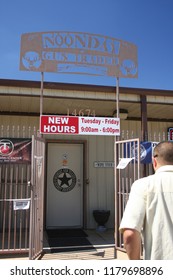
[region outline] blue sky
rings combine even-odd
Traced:
[[[0,79],[37,80],[41,79],[41,73],[24,71],[19,70],[20,40],[23,33],[33,32],[62,31],[85,32],[113,37],[119,39],[135,44],[138,49],[138,78],[133,79],[129,78],[120,78],[120,86],[139,88],[164,89],[173,90],[173,84],[173,1],[171,0],[61,0],[51,0],[47,1],[39,0],[24,0],[6,1],[1,1],[0,18]],[[106,85],[116,85],[116,79],[112,77],[101,77],[52,73],[45,73],[44,77],[45,81],[50,81],[70,83]]]

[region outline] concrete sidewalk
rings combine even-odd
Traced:
[[[74,247],[72,252],[69,247],[69,251],[53,253],[49,252],[49,248],[47,243],[46,243],[44,239],[44,246],[45,252],[41,258],[39,259],[42,260],[76,260],[74,259],[83,260],[109,260],[113,259],[122,260],[128,260],[127,254],[123,252],[115,250],[114,234],[114,230],[110,229],[105,230],[107,231],[101,232],[98,231],[94,229],[92,230],[85,230],[88,239],[92,245],[87,248],[85,245],[85,248],[80,247],[76,247],[76,251]],[[26,260],[28,259],[28,255],[23,255],[15,254],[17,255],[6,256],[0,255],[0,260]]]

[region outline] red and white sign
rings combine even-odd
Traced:
[[[168,139],[169,141],[173,141],[173,127],[169,127],[168,130]]]
[[[99,135],[116,136],[120,135],[120,119],[118,118],[114,118],[92,117],[63,116],[47,115],[42,115],[40,119],[40,133],[45,134],[68,134],[89,135]]]

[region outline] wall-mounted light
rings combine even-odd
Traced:
[[[127,119],[128,115],[128,110],[124,109],[119,109],[119,118],[123,120]],[[113,115],[115,117],[117,117],[117,110],[114,110]]]

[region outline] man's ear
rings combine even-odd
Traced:
[[[154,170],[158,169],[157,168],[157,162],[156,158],[152,157],[152,161]]]

